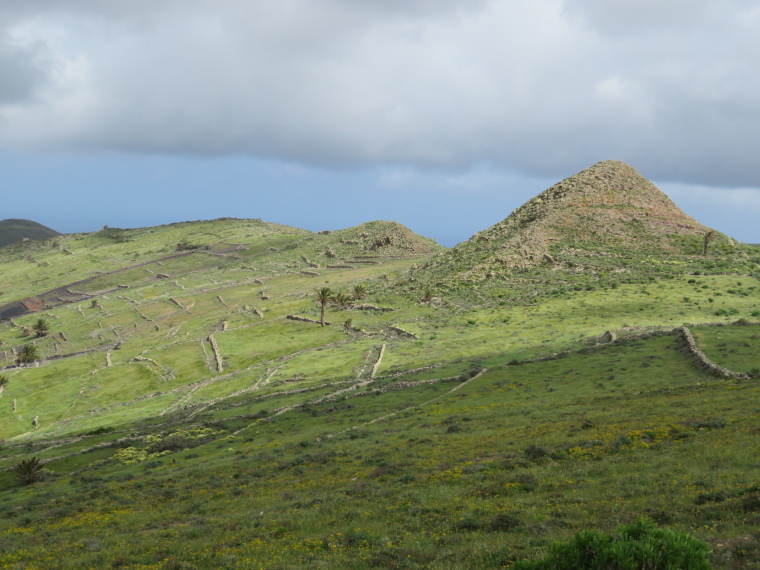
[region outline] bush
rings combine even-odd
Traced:
[[[708,545],[687,534],[659,528],[650,520],[638,519],[633,525],[620,525],[617,537],[589,530],[580,531],[568,543],[555,543],[550,548],[549,554],[543,559],[535,562],[520,561],[511,566],[515,570],[589,570],[601,569],[622,570],[686,568],[690,570],[710,570],[708,559],[710,552]]]
[[[532,444],[523,450],[523,454],[526,459],[530,461],[536,462],[540,462],[546,458],[550,456],[550,454],[547,450],[539,446]]]
[[[12,470],[18,480],[22,483],[27,485],[42,480],[46,472],[43,462],[38,457],[34,457],[27,459],[23,459],[17,462],[12,468]]]
[[[491,519],[488,525],[489,529],[493,531],[503,531],[501,532],[509,531],[520,526],[521,523],[519,518],[513,514],[505,513],[499,513]]]

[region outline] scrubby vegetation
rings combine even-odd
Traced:
[[[479,274],[484,258],[477,242],[448,252],[397,224],[382,221],[320,235],[256,220],[225,219],[132,230],[111,229],[4,248],[0,341],[5,365],[0,382],[0,566],[11,568],[475,568],[530,567],[565,550],[552,544],[623,546],[629,538],[675,553],[682,546],[716,568],[760,569],[760,492],[757,476],[760,304],[757,267],[743,247],[718,234],[708,242],[702,230],[672,240],[684,248],[657,256],[647,249],[593,258],[587,253],[548,254],[555,260],[489,277]],[[16,478],[16,468],[32,461],[46,473],[32,484]],[[701,367],[683,338],[684,322],[702,353],[718,367]],[[43,336],[32,332],[39,319],[49,325]]]

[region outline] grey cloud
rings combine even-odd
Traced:
[[[717,30],[725,25],[750,14],[758,8],[755,0],[644,0],[617,2],[610,2],[606,0],[565,0],[565,11],[568,15],[579,18],[600,34],[614,36],[621,34],[638,36],[646,40],[646,34],[679,30],[688,32],[709,33],[710,28]]]
[[[6,37],[0,31],[0,104],[18,103],[33,100],[37,88],[44,84],[50,71],[49,66],[44,59],[44,50],[42,45],[27,46],[18,46],[10,38]]]
[[[560,176],[607,158],[626,160],[657,179],[729,185],[757,185],[760,168],[752,152],[760,146],[760,82],[754,72],[760,65],[760,16],[749,1],[727,1],[643,0],[639,3],[596,0],[516,0],[512,2],[466,2],[462,0],[282,0],[278,2],[183,0],[112,2],[95,1],[7,0],[0,9],[0,24],[11,30],[23,28],[31,40],[45,41],[61,63],[40,104],[9,112],[0,105],[0,144],[202,154],[243,154],[340,167],[379,163],[426,167],[460,168],[486,163],[539,176]]]

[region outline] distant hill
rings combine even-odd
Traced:
[[[532,267],[545,266],[554,268],[619,267],[623,260],[700,255],[703,251],[705,234],[711,230],[683,212],[661,191],[632,167],[622,162],[610,160],[601,162],[552,186],[517,209],[507,218],[434,259],[428,266],[438,273],[455,271],[457,277],[478,280]],[[731,238],[715,232],[709,243],[710,252],[729,252],[735,245]]]
[[[59,232],[33,221],[21,219],[8,219],[0,221],[0,248],[27,239],[31,241],[38,241],[47,239],[61,235]]]
[[[337,259],[346,262],[356,262],[389,259],[398,259],[423,256],[447,249],[432,240],[419,235],[400,223],[379,220],[365,223],[354,227],[332,231],[325,231],[314,234],[300,241],[296,253],[307,256],[309,260],[324,265],[335,264]]]

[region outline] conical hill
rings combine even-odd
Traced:
[[[611,160],[600,162],[552,186],[518,208],[507,218],[436,258],[429,265],[430,270],[449,266],[460,278],[475,279],[493,277],[501,273],[544,265],[557,268],[590,265],[616,265],[615,260],[701,254],[705,235],[710,230],[683,212],[660,190],[630,166],[622,162]],[[710,247],[727,246],[732,240],[716,233]]]

